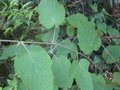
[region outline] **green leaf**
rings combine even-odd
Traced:
[[[55,86],[54,84],[53,89],[54,90],[58,90],[58,86]]]
[[[44,26],[48,29],[52,28],[54,26],[62,24],[63,20],[64,22],[65,16],[65,10],[63,6],[63,5],[60,4],[56,1],[58,0],[42,0],[39,5],[38,7],[39,19],[39,20],[43,25]]]
[[[102,53],[103,58],[106,60],[106,62],[110,64],[110,63],[120,62],[120,46],[108,46],[108,47],[106,47],[106,50],[104,49],[103,53]],[[106,51],[107,50],[107,51]]]
[[[64,40],[64,41],[61,45],[65,46],[64,47],[58,46],[56,49],[56,56],[61,56],[59,55],[66,56],[67,58],[68,54],[71,54],[71,57],[74,58],[76,57],[76,52],[72,51],[66,48],[69,48],[76,51],[77,49],[76,45],[69,40]]]
[[[53,90],[53,81],[52,66],[52,62],[49,56],[45,50],[39,46],[31,45],[32,46],[24,45],[23,46],[23,50],[19,51],[17,54],[15,58],[15,63],[14,63],[16,74],[17,72],[18,77],[20,77],[22,81],[29,90]]]
[[[92,75],[94,87],[94,90],[105,90],[105,81],[102,75],[95,76],[97,75],[93,74]]]
[[[1,56],[0,59],[6,59],[11,56],[14,56],[16,52],[16,45],[12,45],[9,47],[3,47],[3,51]]]
[[[118,30],[114,29],[109,29],[108,33],[109,33],[110,36],[120,36],[120,34]],[[120,45],[120,40],[118,39],[112,39],[116,44]]]
[[[75,14],[73,15],[68,17],[67,19],[69,23],[73,26],[78,28],[78,33],[77,38],[78,36],[79,43],[78,43],[81,50],[86,54],[90,54],[95,50],[96,51],[100,48],[101,44],[101,40],[99,36],[97,34],[95,30],[95,26],[93,22],[88,22],[87,18],[83,15],[81,14]]]
[[[60,56],[56,59],[53,59],[54,63],[53,61],[53,69],[54,81],[54,85],[62,88],[70,88],[72,85],[73,80],[71,76],[70,70],[71,68],[71,64],[69,60],[65,57],[64,56]]]
[[[98,8],[97,10],[97,4],[95,3],[96,4],[91,4],[90,7],[94,10],[92,11],[97,12]]]
[[[77,84],[81,90],[93,90],[93,83],[91,74],[88,72],[89,62],[85,59],[81,59],[78,64],[79,65],[75,67],[78,67],[77,72],[75,76],[75,81],[76,79]]]
[[[17,80],[15,78],[12,80],[7,79],[9,80],[7,80],[8,84],[8,86],[4,87],[3,90],[14,90],[12,89],[17,90]]]
[[[0,90],[2,90],[2,87],[0,87]]]
[[[69,37],[73,37],[74,35],[74,27],[70,26],[69,27],[68,25],[67,30],[66,32]]]
[[[19,49],[17,45],[10,45],[9,47],[5,47],[4,45],[3,50],[1,57],[0,58],[1,59],[7,59],[9,57],[15,56],[17,54],[15,53],[22,49],[21,45],[20,47],[19,45]]]
[[[79,28],[81,23],[85,24],[84,23],[88,20],[87,19],[84,15],[78,14],[74,14],[68,17],[67,18],[68,22],[73,26]]]
[[[71,73],[72,79],[73,77],[75,79],[77,72],[78,74],[77,69],[79,68],[78,64],[78,60],[73,60],[71,68]]]

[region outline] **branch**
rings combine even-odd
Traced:
[[[31,44],[44,44],[48,45],[50,44],[54,44],[56,43],[51,43],[39,42],[26,41],[22,41],[12,40],[1,40],[0,38],[0,42],[7,42],[14,43],[18,43]]]
[[[107,39],[120,39],[120,36],[103,36],[100,38]]]
[[[10,40],[1,40],[0,38],[0,42],[9,42],[13,43],[24,44],[22,43],[27,44],[42,44],[46,45],[44,44],[49,45],[53,45],[51,44],[65,48],[76,53],[80,55],[88,60],[94,65],[92,59],[91,59],[87,56],[82,53],[79,52],[66,46],[53,42],[49,43],[40,42],[36,42],[24,41]],[[99,68],[96,66],[95,64],[96,68]]]
[[[73,3],[66,6],[64,7],[66,8],[70,7],[78,3],[79,2],[81,2],[81,0],[80,0],[73,2]]]

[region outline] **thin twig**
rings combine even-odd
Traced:
[[[120,39],[120,36],[103,36],[100,38],[109,39]]]
[[[0,79],[4,79],[5,77],[0,76]]]
[[[73,3],[66,6],[64,7],[66,8],[70,7],[78,3],[79,2],[81,2],[81,0],[80,0],[73,2]]]
[[[14,43],[18,43],[31,44],[47,44],[45,45],[49,44],[47,45],[56,44],[56,43],[43,42],[36,42],[28,41],[24,41],[12,40],[5,40],[1,39],[3,40],[0,39],[0,42],[7,42]]]

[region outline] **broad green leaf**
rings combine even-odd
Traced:
[[[120,46],[108,46],[108,47],[106,47],[106,50],[104,49],[103,53],[102,53],[103,58],[106,60],[107,63],[115,63],[115,62],[120,62]],[[107,51],[106,51],[107,50]]]
[[[68,25],[67,30],[66,32],[69,37],[73,37],[74,35],[74,27],[70,26],[69,27]]]
[[[23,49],[22,45],[11,45],[8,47],[3,47],[3,51],[1,56],[0,59],[7,59],[9,57],[15,56],[17,53],[18,52],[22,50],[23,50]],[[18,49],[18,47],[19,47],[19,48]]]
[[[67,57],[69,53],[70,55],[71,53],[71,57],[74,58],[76,57],[76,52],[73,52],[77,50],[77,49],[76,45],[69,40],[66,40],[62,43],[60,44],[64,46],[65,47],[58,46],[56,49],[56,56],[58,56],[62,55]],[[68,48],[73,49],[71,50],[75,50],[73,51],[69,50]]]
[[[86,54],[90,54],[95,50],[96,51],[100,48],[101,44],[101,40],[99,36],[97,34],[95,30],[95,26],[93,22],[88,22],[87,18],[83,15],[81,14],[75,14],[73,15],[68,17],[67,19],[69,23],[73,26],[78,28],[78,33],[77,38],[78,36],[79,43],[78,43],[81,50]]]
[[[110,36],[120,36],[120,34],[118,30],[114,29],[109,29],[108,33],[109,33]],[[116,44],[120,45],[120,40],[118,39],[112,39]]]
[[[16,74],[17,72],[18,77],[20,77],[22,81],[29,90],[53,90],[53,81],[52,66],[52,62],[49,56],[45,50],[39,46],[31,45],[32,46],[24,45],[24,49],[18,52],[15,58],[15,63],[14,63]]]
[[[93,90],[93,83],[91,74],[88,72],[89,62],[85,59],[80,59],[79,63],[77,67],[78,67],[77,72],[75,76],[75,81],[76,79],[77,84],[81,90]]]
[[[0,87],[0,90],[2,90],[2,87]]]
[[[78,60],[73,60],[71,68],[71,74],[72,78],[74,78],[75,80],[76,75],[78,72],[77,71],[79,67],[78,64]]]
[[[77,28],[78,28],[82,25],[80,24],[84,24],[87,20],[88,23],[87,19],[84,15],[78,14],[74,14],[68,17],[67,18],[68,22],[73,26]]]
[[[39,19],[39,20],[43,25],[44,26],[48,29],[53,28],[51,27],[56,26],[62,24],[63,20],[64,22],[65,16],[65,10],[63,6],[63,5],[60,4],[56,1],[58,0],[41,0],[41,1],[38,7]]]
[[[97,75],[93,74],[92,75],[94,87],[94,90],[105,90],[105,81],[102,75],[95,76]]]
[[[95,50],[96,51],[100,48],[101,44],[101,42],[100,38],[97,34],[92,26],[92,23],[88,22],[90,23],[85,25],[87,26],[84,30],[84,26],[82,29],[82,27],[78,29],[78,33],[77,37],[78,37],[80,49],[86,54],[91,54],[93,50],[94,51]]]
[[[69,60],[65,57],[63,56],[59,56],[58,58],[54,59],[53,60],[53,69],[54,81],[54,85],[62,88],[70,88],[72,85],[73,80],[71,76],[70,70],[71,68],[71,64]]]
[[[8,47],[4,47],[3,50],[2,54],[0,58],[1,59],[7,59],[8,57],[16,55],[17,47],[16,45],[12,45]]]

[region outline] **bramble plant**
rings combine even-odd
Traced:
[[[120,2],[113,0],[104,0],[106,1],[98,0],[73,0],[73,2],[70,0],[39,0],[35,2],[31,0],[0,0],[0,62],[0,90],[114,90],[120,90],[120,30],[119,26],[120,8]]]

